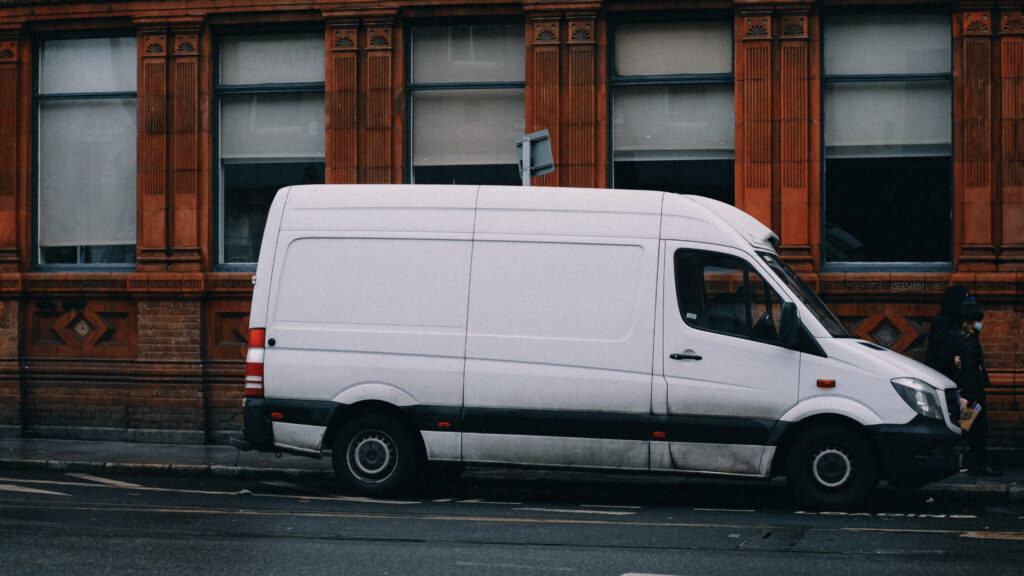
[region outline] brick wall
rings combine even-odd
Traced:
[[[138,332],[138,358],[142,360],[199,362],[201,357],[200,352],[201,324],[201,307],[199,302],[183,301],[141,301],[139,305]]]
[[[0,300],[0,437],[7,436],[15,436],[20,432],[21,420],[21,387],[18,375],[18,348],[19,334],[18,313],[19,307],[17,301],[12,300],[8,301]]]

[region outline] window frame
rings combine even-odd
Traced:
[[[414,134],[414,113],[413,101],[416,94],[429,91],[496,90],[526,90],[525,63],[528,47],[526,43],[525,21],[519,20],[524,46],[524,77],[522,81],[439,82],[414,82],[413,53],[415,46],[413,40],[413,30],[420,28],[428,28],[474,26],[510,26],[504,19],[474,18],[464,20],[460,19],[432,19],[413,21],[406,26],[404,31],[408,46],[404,54],[405,80],[404,95],[405,125],[405,182],[412,184],[416,183],[415,179]],[[524,123],[526,122],[525,109],[526,100],[524,94]],[[510,142],[509,147],[514,146],[515,142]]]
[[[862,9],[839,7],[823,10],[820,16],[821,39],[819,49],[821,68],[819,107],[821,111],[820,166],[821,183],[820,228],[820,267],[822,272],[866,272],[877,271],[900,272],[947,272],[953,269],[955,237],[955,183],[956,143],[955,118],[955,48],[953,34],[953,14],[949,9],[938,6],[909,7],[901,7],[897,13],[878,7],[866,12]],[[950,209],[949,233],[949,243],[946,249],[948,259],[940,261],[911,261],[907,262],[869,261],[831,262],[826,259],[826,239],[828,195],[827,182],[829,157],[827,153],[825,108],[828,85],[855,84],[895,83],[922,84],[941,82],[948,84],[950,101],[949,118],[950,123],[949,162],[949,186],[947,198]],[[827,74],[825,66],[825,47],[827,42],[826,23],[829,16],[843,16],[852,14],[881,15],[910,17],[916,14],[927,15],[941,15],[949,18],[950,66],[948,72],[936,72],[893,74]],[[913,156],[902,156],[896,158],[908,158]]]
[[[691,329],[786,348],[790,348],[778,340],[778,324],[781,319],[781,305],[788,301],[769,279],[773,276],[765,273],[746,259],[737,255],[700,248],[681,247],[673,250],[671,262],[676,301],[681,321]],[[725,329],[707,324],[707,318],[698,319],[700,315],[708,311],[718,296],[729,292],[718,293],[713,296],[708,293],[707,273],[712,267],[743,274],[743,288],[746,292],[745,308],[746,320],[749,324],[750,334]],[[759,305],[764,305],[767,316],[771,318],[775,336],[771,338],[759,336],[755,329],[765,314],[755,317],[754,310]],[[692,319],[688,313],[688,305],[693,298],[699,298],[702,309]],[[758,283],[751,280],[751,274],[758,279],[763,291],[764,302],[759,302],[751,287]],[[695,270],[685,269],[686,273],[681,280],[681,261],[690,260],[700,266]],[[693,282],[699,282],[699,286],[692,286]],[[774,313],[777,307],[779,314]]]
[[[322,38],[325,33],[324,27],[311,24],[284,26],[265,26],[225,27],[214,31],[212,62],[213,77],[211,126],[212,134],[212,168],[211,172],[213,232],[212,260],[214,271],[254,271],[258,263],[258,245],[256,261],[252,262],[225,262],[225,200],[224,181],[221,151],[221,106],[224,97],[255,95],[288,94],[319,94],[323,96],[326,115],[326,60],[323,82],[292,82],[253,84],[221,84],[221,74],[222,40],[231,37],[284,34],[319,34]],[[326,150],[325,156],[318,158],[263,158],[268,163],[285,160],[290,163],[319,162],[326,165]],[[323,45],[325,59],[327,52],[326,39]],[[325,144],[327,135],[325,126]]]
[[[617,31],[620,26],[638,24],[653,24],[677,22],[728,22],[734,38],[735,30],[734,16],[732,12],[710,12],[712,13],[667,15],[645,18],[625,18],[610,22],[608,38],[607,143],[607,176],[610,188],[618,188],[615,177],[614,117],[615,93],[617,88],[689,86],[711,85],[716,86],[730,86],[734,95],[732,128],[734,133],[734,141],[730,160],[735,174],[736,149],[735,142],[735,85],[736,59],[735,46],[731,44],[731,73],[631,75],[619,75],[615,65]],[[735,177],[733,183],[733,205],[735,205]]]
[[[31,187],[31,269],[48,272],[130,272],[136,270],[138,258],[138,222],[136,222],[136,238],[133,248],[134,255],[130,263],[92,263],[84,261],[84,245],[76,246],[76,263],[45,263],[41,257],[40,232],[41,201],[40,178],[40,105],[49,102],[96,100],[134,100],[138,115],[138,85],[134,91],[86,92],[61,92],[50,94],[40,94],[40,58],[45,44],[50,41],[116,38],[128,38],[137,40],[136,31],[127,29],[115,29],[75,33],[57,33],[47,34],[36,39],[33,54],[31,114],[31,128],[32,142],[30,183]],[[138,74],[138,46],[136,45],[135,61],[136,65],[135,74]],[[137,133],[129,135],[137,149]],[[135,186],[136,212],[138,208],[137,181]],[[134,169],[137,179],[138,169],[137,158]]]

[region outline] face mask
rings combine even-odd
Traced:
[[[975,322],[973,326],[975,331],[980,332],[982,328],[982,323],[980,322]]]

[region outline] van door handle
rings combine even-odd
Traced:
[[[672,353],[669,357],[674,360],[702,360],[702,356],[695,354],[688,354]]]

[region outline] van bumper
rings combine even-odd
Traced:
[[[919,486],[951,476],[959,471],[957,446],[962,436],[948,429],[944,422],[919,416],[906,425],[880,425],[872,428],[882,467],[882,472],[891,485],[908,487]]]
[[[272,425],[268,412],[265,400],[254,398],[246,398],[243,403],[243,436],[241,441],[232,439],[231,445],[245,451],[253,450],[265,452],[275,451]]]

